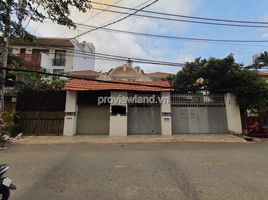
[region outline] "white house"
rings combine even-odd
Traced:
[[[61,38],[41,38],[37,38],[35,43],[28,43],[24,41],[18,40],[13,40],[9,43],[12,49],[12,54],[17,55],[19,58],[21,63],[25,68],[32,69],[38,69],[43,68],[47,69],[50,73],[62,73],[80,70],[87,69],[94,70],[95,66],[95,48],[93,44],[85,41],[81,43],[77,39]]]

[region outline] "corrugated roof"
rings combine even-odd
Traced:
[[[95,91],[106,90],[135,91],[146,91],[155,92],[168,91],[172,91],[174,90],[170,85],[168,81],[152,81],[148,82],[128,81],[109,81],[89,80],[84,80],[72,79],[74,80],[69,80],[65,85],[65,90],[80,91]]]

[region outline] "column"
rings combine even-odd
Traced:
[[[226,93],[225,96],[225,102],[227,119],[228,131],[231,133],[237,134],[241,134],[242,132],[242,128],[240,110],[239,106],[237,103],[235,95],[230,93]]]
[[[161,92],[161,101],[163,101],[159,103],[161,103],[161,134],[164,136],[172,136],[172,130],[171,113],[171,103],[170,92]]]
[[[116,92],[112,91],[111,93],[112,101],[110,107],[110,121],[109,136],[127,136],[127,101],[128,93],[126,92]]]
[[[65,112],[64,127],[64,131],[63,135],[66,136],[74,136],[76,133],[77,115],[78,106],[77,105],[77,92],[75,91],[67,91],[66,96],[66,103]]]

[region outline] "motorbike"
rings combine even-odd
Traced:
[[[2,194],[2,200],[8,200],[10,195],[10,190],[16,190],[16,186],[12,183],[12,181],[9,177],[5,177],[4,174],[8,171],[9,167],[7,164],[2,164],[4,165],[0,165],[0,197]]]
[[[268,137],[268,127],[263,126],[259,123],[257,122],[253,122],[255,123],[250,124],[247,128],[248,135],[254,137]]]
[[[8,134],[7,134],[4,132],[0,132],[0,150],[5,148],[5,145],[8,140],[9,137]]]

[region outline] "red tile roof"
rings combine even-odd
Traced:
[[[152,81],[148,82],[128,81],[109,81],[89,80],[84,80],[72,79],[74,80],[69,80],[65,85],[65,90],[80,91],[90,91],[111,90],[118,90],[123,91],[121,90],[134,91],[146,91],[155,92],[168,91],[172,91],[174,90],[170,85],[168,81]]]

